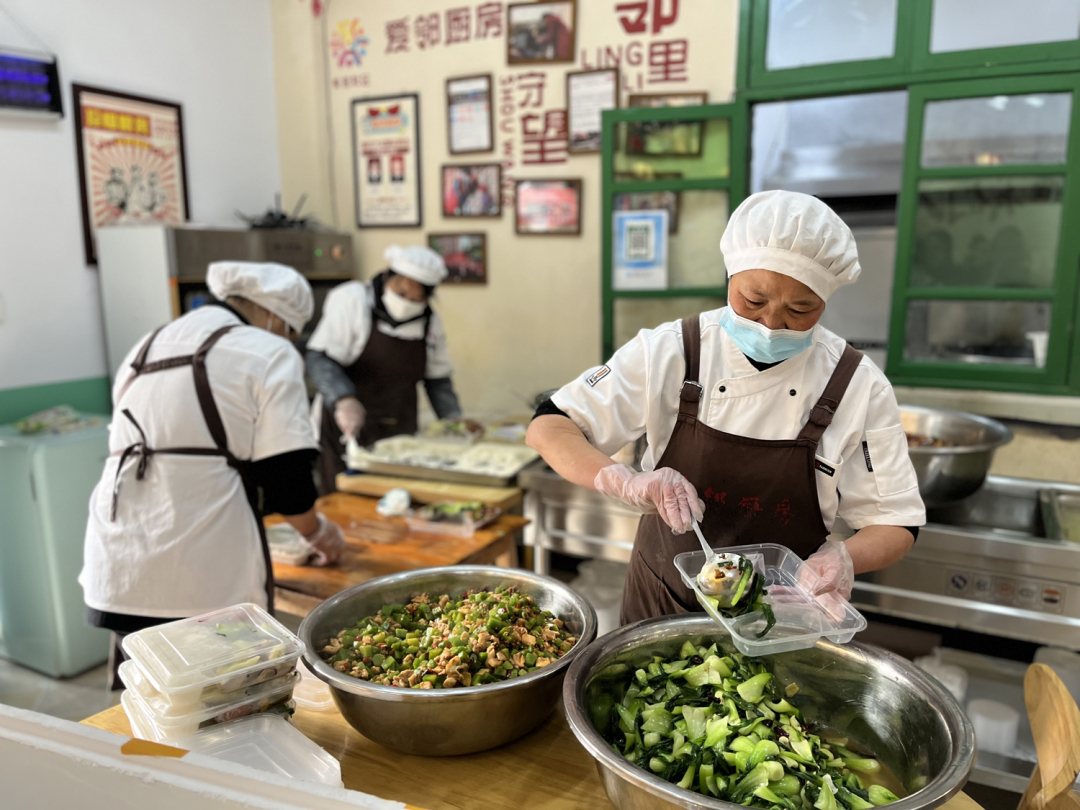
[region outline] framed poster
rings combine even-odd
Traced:
[[[442,170],[442,215],[448,217],[487,217],[496,218],[501,216],[501,164],[460,165],[443,165]]]
[[[614,213],[614,260],[612,285],[614,290],[662,290],[667,288],[668,215],[666,210],[649,210],[645,211],[619,211]]]
[[[684,122],[672,121],[666,122],[649,121],[631,123],[627,130],[626,153],[657,156],[700,156],[704,135],[703,122]],[[687,93],[649,94],[631,94],[628,98],[628,106],[632,108],[651,107],[672,107],[699,106],[707,103],[707,94],[703,92]]]
[[[486,233],[430,233],[428,237],[429,246],[443,257],[448,271],[448,277],[443,283],[451,283],[487,284],[487,276]]]
[[[601,114],[603,110],[617,109],[619,105],[619,72],[617,68],[572,72],[566,74],[568,149],[570,153],[599,152],[601,143]]]
[[[448,144],[450,155],[493,151],[494,146],[492,103],[492,74],[483,74],[472,76],[447,79],[447,84]]]
[[[356,99],[352,101],[352,137],[357,227],[418,227],[422,225],[421,164],[419,145],[419,96],[414,94]]]
[[[180,104],[77,84],[72,84],[76,142],[82,204],[85,255],[88,264],[96,264],[96,230],[102,226],[126,223],[181,224],[189,218],[189,208],[183,140],[182,110]]]
[[[646,192],[627,192],[615,193],[613,201],[613,211],[665,210],[668,214],[668,235],[677,233],[680,197],[680,192],[672,191],[648,191]]]
[[[515,232],[520,235],[579,235],[581,231],[581,212],[582,182],[580,178],[568,179],[552,179],[518,180],[515,187]]]
[[[576,0],[544,0],[540,2],[516,3],[507,5],[507,28],[508,64],[573,63],[575,59],[576,23]]]

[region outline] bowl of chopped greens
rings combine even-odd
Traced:
[[[596,614],[586,600],[557,580],[527,571],[486,566],[454,566],[423,569],[378,578],[343,591],[320,605],[302,623],[298,633],[305,645],[304,658],[313,673],[327,683],[344,719],[369,739],[410,754],[441,756],[473,753],[508,743],[533,729],[555,709],[568,667],[596,636]]]
[[[563,687],[564,708],[575,736],[596,760],[608,797],[618,810],[662,808],[713,808],[727,810],[740,806],[786,810],[903,810],[938,807],[961,790],[974,763],[974,732],[961,707],[943,686],[903,659],[879,648],[856,643],[841,645],[822,639],[813,647],[757,658],[739,653],[722,627],[702,615],[651,618],[601,637],[573,661]]]

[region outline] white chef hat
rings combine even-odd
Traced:
[[[855,241],[850,229],[831,208],[817,198],[805,194],[782,190],[772,190],[754,194],[743,201],[732,214],[720,243],[728,276],[750,269],[765,269],[792,277],[806,285],[826,302],[839,287],[855,282],[861,272]]]
[[[222,261],[209,264],[207,276],[207,283],[211,293],[221,301],[230,296],[237,296],[249,300],[281,318],[298,334],[313,314],[314,302],[311,287],[306,278],[293,268],[277,263],[262,263],[231,261]]]
[[[394,272],[412,279],[426,286],[436,286],[444,280],[448,274],[444,260],[437,252],[427,247],[414,245],[403,247],[391,244],[384,252],[384,259],[389,262],[390,267]]]

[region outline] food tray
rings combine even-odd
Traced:
[[[299,639],[257,605],[248,603],[145,629],[124,638],[123,648],[127,655],[138,662],[144,675],[157,691],[170,695],[190,691],[198,695],[201,690],[230,692],[279,677],[293,670],[303,648]]]
[[[235,710],[250,706],[252,702],[268,696],[275,698],[274,702],[280,702],[282,694],[292,695],[292,690],[299,685],[301,676],[296,670],[268,681],[230,692],[203,690],[198,701],[191,703],[179,703],[155,689],[146,678],[136,661],[128,660],[119,666],[119,674],[125,686],[137,694],[148,715],[155,721],[161,720],[167,722],[185,720],[200,723],[214,719],[218,722],[252,713],[248,711],[233,715]],[[233,717],[223,718],[223,716],[231,713]]]
[[[307,562],[313,551],[312,547],[297,530],[287,523],[282,523],[266,528],[266,534],[272,562],[291,565],[302,565]]]
[[[135,689],[126,689],[121,696],[121,702],[136,734],[140,738],[171,745],[182,741],[193,735],[201,729],[256,714],[271,711],[290,713],[292,691],[300,676],[294,672],[284,687],[277,690],[248,698],[246,702],[230,707],[203,720],[196,719],[201,715],[174,717],[157,717]]]
[[[685,584],[693,589],[698,600],[708,615],[727,629],[737,649],[746,655],[755,656],[770,655],[812,647],[821,637],[842,644],[850,641],[856,633],[866,628],[866,619],[845,600],[835,595],[829,595],[827,610],[802,583],[815,581],[816,576],[793,551],[776,543],[716,549],[720,552],[738,554],[751,560],[757,572],[764,575],[766,587],[779,586],[784,588],[783,600],[779,601],[773,596],[768,597],[776,618],[776,624],[764,638],[754,638],[766,626],[763,612],[755,611],[730,619],[720,614],[713,602],[699,590],[696,579],[706,559],[704,551],[685,552],[676,556],[674,562]]]
[[[349,469],[370,473],[487,486],[508,486],[521,470],[539,458],[539,454],[531,448],[503,443],[482,441],[472,445],[450,443],[413,436],[399,436],[378,441],[368,451],[349,444],[345,460]]]
[[[184,745],[189,751],[293,779],[309,781],[343,788],[340,763],[290,723],[280,717],[264,714],[218,725],[200,731],[187,740]]]
[[[459,522],[449,521],[431,521],[415,515],[407,516],[406,521],[410,530],[447,536],[466,538],[473,536],[477,530],[495,521],[501,514],[501,510],[493,509],[489,515],[478,521]]]

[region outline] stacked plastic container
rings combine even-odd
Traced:
[[[121,702],[137,737],[168,744],[177,744],[204,728],[261,712],[290,713],[293,691],[302,678],[296,669],[303,643],[256,604],[243,604],[199,616],[149,628],[124,638],[123,647],[130,659],[119,668],[126,688]]]

